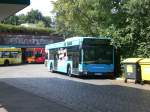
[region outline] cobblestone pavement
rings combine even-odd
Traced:
[[[142,85],[134,84],[133,82],[129,82],[128,84],[123,83],[123,80],[112,80],[108,79],[92,78],[84,79],[73,77],[73,78],[55,73],[49,73],[44,66],[45,65],[36,65],[32,64],[30,65],[25,65],[5,67],[0,67],[0,82],[8,84],[22,90],[22,91],[30,93],[41,98],[43,98],[48,102],[47,105],[48,107],[49,103],[52,103],[53,101],[55,106],[51,106],[51,108],[58,108],[62,111],[59,112],[75,111],[76,112],[150,112],[150,107],[149,109],[150,101],[150,85],[147,84],[143,86]],[[38,110],[37,112],[46,112],[44,111]],[[9,103],[13,108],[13,104]],[[54,112],[52,109],[50,112]],[[64,108],[61,110],[62,106]],[[39,105],[41,108],[43,107]],[[7,89],[6,87],[4,90]],[[43,108],[45,108],[44,105]],[[1,99],[0,102],[1,104]],[[19,110],[19,105],[18,108]],[[67,110],[62,110],[65,109]]]

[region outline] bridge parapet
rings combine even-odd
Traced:
[[[14,34],[16,35],[10,34],[0,34],[0,46],[10,46],[22,48],[28,48],[35,47],[33,48],[39,47],[43,47],[47,44],[51,44],[51,43],[63,41],[63,37],[61,37],[58,35],[43,36],[39,35],[41,36],[35,35],[22,35],[18,34],[20,35]]]

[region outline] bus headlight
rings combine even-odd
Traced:
[[[83,67],[80,63],[79,66],[79,72],[83,72]]]
[[[79,67],[79,72],[83,72],[83,69]]]
[[[83,71],[83,74],[87,75],[89,73],[87,71]]]

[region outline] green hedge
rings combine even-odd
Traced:
[[[22,34],[37,35],[49,35],[54,33],[54,30],[53,30],[49,28],[33,28],[27,27],[17,26],[4,24],[0,24],[0,33],[9,33]]]

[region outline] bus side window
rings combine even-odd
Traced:
[[[10,54],[10,58],[18,58],[18,53],[20,52],[11,52]]]
[[[72,53],[70,52],[68,52],[68,57],[67,55],[68,59],[68,60],[72,60]]]
[[[54,60],[58,60],[58,54],[54,54]]]
[[[0,52],[0,58],[2,58],[2,52]]]
[[[9,58],[14,58],[14,54],[11,52],[10,51]]]
[[[10,56],[10,52],[3,51],[5,52],[2,53],[2,57],[5,58],[9,58]]]

